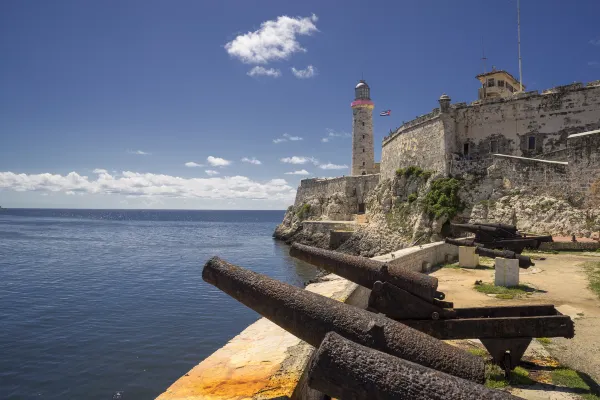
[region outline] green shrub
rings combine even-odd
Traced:
[[[404,175],[405,171],[405,169],[403,168],[398,168],[396,171],[396,176],[398,176],[399,177]]]
[[[416,199],[417,201],[417,194],[415,193],[411,193],[408,197],[408,202],[411,203],[415,201]]]
[[[425,211],[432,217],[439,218],[445,215],[451,220],[458,212],[463,210],[464,206],[458,194],[461,184],[459,180],[455,178],[442,178],[432,182],[430,189],[426,195],[424,201]]]
[[[410,166],[405,168],[398,168],[396,171],[396,176],[400,177],[403,176],[408,177],[406,178],[413,176],[422,178],[426,181],[433,175],[434,171],[430,171],[424,170],[417,166]]]
[[[296,215],[300,220],[304,220],[308,215],[310,211],[310,204],[306,203],[305,203],[296,211]]]

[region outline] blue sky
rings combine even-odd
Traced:
[[[448,2],[440,0],[400,1],[217,1],[39,1],[7,0],[0,2],[0,206],[9,207],[156,208],[219,209],[282,209],[291,204],[300,179],[312,176],[334,177],[349,174],[352,89],[363,73],[375,104],[375,155],[379,160],[381,140],[391,129],[436,107],[439,96],[445,91],[456,102],[475,100],[479,83],[473,76],[482,71],[482,40],[490,69],[492,65],[518,75],[516,28],[516,0]],[[523,78],[529,90],[540,90],[557,85],[600,79],[600,1],[525,0],[521,1]],[[391,117],[376,116],[384,109],[392,109]],[[285,174],[305,170],[309,175]]]

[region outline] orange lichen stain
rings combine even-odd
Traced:
[[[230,399],[250,399],[257,393],[267,391],[284,392],[290,395],[298,380],[290,377],[290,383],[285,388],[279,387],[273,387],[274,382],[270,380],[280,368],[280,364],[268,365],[234,367],[227,365],[199,365],[190,371],[188,375],[181,378],[170,387],[167,391],[157,398],[157,400],[165,400],[184,399],[188,400],[197,399],[211,400]],[[291,387],[291,391],[287,388]]]

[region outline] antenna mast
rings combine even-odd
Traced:
[[[521,49],[521,45],[520,24],[520,0],[517,0],[518,22],[518,52],[519,70],[520,92],[524,91],[523,90],[522,69]]]
[[[483,40],[483,36],[481,39],[482,47],[482,59],[481,57],[483,64],[483,72],[485,75],[486,71],[486,62],[487,58],[485,56]]]

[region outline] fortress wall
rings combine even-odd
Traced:
[[[491,142],[496,140],[497,148],[493,153],[508,154],[525,157],[532,157],[565,149],[567,145],[567,137],[572,134],[588,131],[600,128],[600,86],[597,81],[584,86],[581,83],[553,88],[542,93],[528,92],[505,98],[480,100],[467,107],[454,107],[456,126],[454,151],[462,154],[464,144],[469,142],[469,153],[471,158],[486,157],[492,153]],[[535,150],[528,149],[529,136],[535,136]]]
[[[600,130],[596,130],[588,133],[573,135],[568,138],[568,146],[567,150],[569,165],[569,174],[572,190],[579,193],[582,198],[591,205],[600,207]]]
[[[439,171],[446,171],[446,156],[445,147],[444,124],[441,118],[437,115],[418,124],[406,127],[401,127],[399,131],[384,141],[382,149],[381,170],[381,175],[383,179],[388,178],[393,178],[396,169],[411,166],[418,166],[424,169]]]
[[[379,183],[379,174],[373,174],[371,175],[350,176],[328,179],[308,179],[302,180],[298,189],[294,205],[298,207],[305,203],[312,203],[316,198],[325,207],[333,200],[340,202],[336,208],[338,211],[330,215],[331,219],[340,219],[334,218],[334,214],[345,215],[346,219],[350,219],[350,214],[354,214],[358,213],[358,205],[365,202],[367,194]],[[321,213],[326,213],[327,209],[323,209]],[[337,193],[342,196],[332,196]]]

